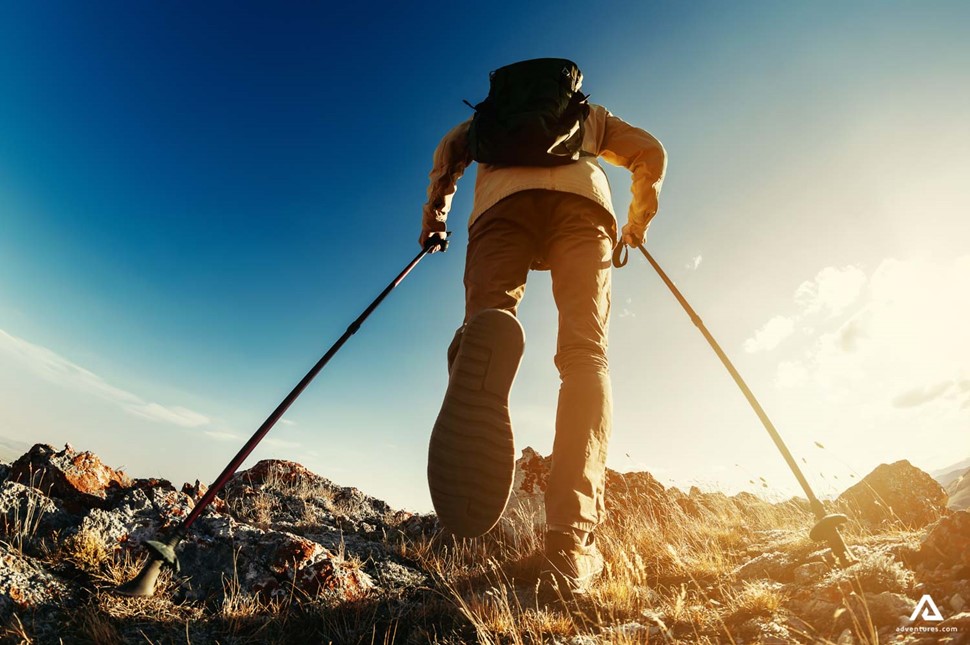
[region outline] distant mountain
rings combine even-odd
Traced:
[[[970,509],[970,467],[959,476],[953,480],[946,487],[949,498],[947,506],[953,510],[959,510]]]
[[[31,444],[2,437],[0,437],[0,462],[11,462],[17,459],[30,450]]]
[[[950,470],[943,474],[933,477],[937,482],[946,489],[953,483],[961,478],[970,468],[965,467],[960,469]]]
[[[970,457],[958,462],[950,465],[944,468],[939,469],[929,474],[940,483],[945,488],[951,483],[957,479],[970,468]]]

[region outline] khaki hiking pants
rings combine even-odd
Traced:
[[[605,518],[604,494],[605,466],[612,421],[612,396],[607,357],[607,338],[611,296],[611,255],[615,233],[615,221],[611,214],[592,200],[575,194],[546,190],[531,190],[514,193],[480,215],[469,232],[465,274],[466,300],[465,322],[482,309],[499,308],[515,314],[524,293],[529,268],[551,269],[553,295],[559,311],[559,330],[555,360],[561,379],[551,471],[545,495],[547,524],[590,531]]]

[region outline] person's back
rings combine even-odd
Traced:
[[[515,316],[530,269],[549,269],[560,318],[556,360],[561,379],[552,464],[546,492],[546,555],[551,573],[572,592],[583,592],[603,564],[591,535],[604,516],[605,463],[613,413],[607,354],[611,277],[610,258],[618,237],[608,181],[597,157],[632,170],[633,195],[627,224],[622,228],[622,242],[633,246],[641,243],[653,215],[666,166],[665,150],[653,136],[618,119],[600,105],[590,105],[583,110],[578,147],[569,160],[553,160],[549,166],[479,163],[464,275],[466,302],[464,321],[448,349],[450,382],[429,445],[428,476],[432,499],[442,525],[461,537],[485,534],[499,519],[510,494],[515,458],[507,398],[523,351],[524,333]],[[451,130],[436,147],[419,243],[425,245],[429,237],[445,237],[445,223],[458,180],[480,147],[471,118]],[[582,77],[577,68],[571,79],[563,66],[565,81],[578,93]]]

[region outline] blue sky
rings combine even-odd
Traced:
[[[796,453],[815,459],[813,470],[831,478],[904,456],[930,469],[966,457],[970,351],[959,325],[968,306],[970,49],[963,34],[970,12],[964,3],[702,3],[498,3],[473,9],[442,3],[332,6],[322,3],[7,3],[0,9],[0,435],[24,441],[70,442],[138,475],[210,480],[287,392],[414,253],[430,158],[437,141],[487,90],[487,71],[518,59],[547,55],[570,57],[582,66],[591,98],[662,139],[671,161],[649,245],[734,359]],[[256,454],[298,460],[325,476],[410,508],[428,509],[423,470],[428,435],[445,385],[444,352],[462,313],[461,274],[473,172],[460,183],[453,214],[453,249],[427,259],[338,355]],[[777,491],[793,485],[762,429],[703,341],[646,265],[635,260],[615,277],[611,358],[616,392],[616,420],[611,467],[650,469],[665,482],[745,486],[750,472],[767,476]],[[550,450],[557,383],[553,363],[555,315],[546,274],[533,274],[522,313],[529,349],[513,397],[518,445]],[[629,202],[626,172],[608,168],[621,220]]]

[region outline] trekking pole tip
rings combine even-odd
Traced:
[[[165,542],[150,540],[144,543],[149,553],[149,557],[142,569],[132,580],[115,588],[114,592],[120,595],[135,597],[148,597],[154,595],[158,577],[162,566],[166,563],[177,571],[181,570],[175,549],[180,537],[176,536]]]
[[[809,535],[812,540],[819,541],[824,541],[828,543],[833,553],[842,566],[848,566],[855,560],[838,530],[841,525],[849,520],[845,514],[829,514],[821,518],[810,531]]]

